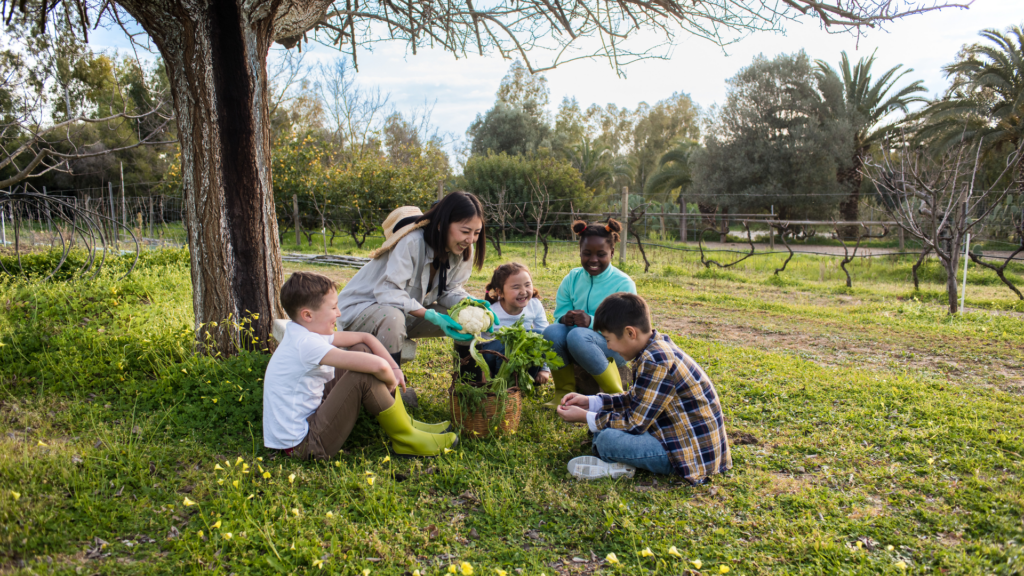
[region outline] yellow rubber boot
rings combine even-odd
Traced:
[[[394,405],[377,415],[377,421],[392,440],[392,448],[395,453],[402,456],[437,456],[446,448],[450,448],[458,444],[458,437],[455,433],[439,434],[429,433],[415,428],[412,420],[406,411],[400,394],[396,394]]]
[[[594,378],[603,392],[607,394],[618,394],[624,391],[622,385],[619,370],[617,364],[613,361],[609,361],[607,368],[603,373],[594,376]]]
[[[552,376],[554,384],[554,398],[550,401],[543,404],[544,407],[555,409],[559,406],[563,397],[568,394],[576,391],[575,375],[571,365],[553,371]]]

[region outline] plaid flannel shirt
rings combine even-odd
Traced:
[[[650,433],[662,443],[676,472],[692,484],[698,484],[712,474],[726,471],[733,465],[719,399],[713,384],[701,367],[666,336],[654,331],[647,347],[633,362],[634,383],[625,393],[611,395],[598,394],[604,405],[594,420],[598,429],[613,428],[633,434]]]

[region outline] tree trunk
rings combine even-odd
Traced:
[[[863,160],[868,152],[868,147],[859,147],[855,152],[851,167],[837,172],[837,180],[841,187],[848,190],[848,195],[840,202],[839,209],[842,220],[848,222],[854,222],[859,221],[859,208],[860,192],[863,175],[861,171],[863,167]],[[855,226],[846,226],[839,229],[841,234],[845,237],[855,237],[859,229]]]
[[[687,239],[686,205],[684,196],[681,191],[679,196],[680,214],[680,221],[679,225],[680,241],[686,243]]]
[[[273,318],[285,316],[279,304],[279,291],[283,278],[272,188],[266,59],[271,43],[277,38],[298,36],[320,18],[330,2],[326,0],[296,0],[277,2],[266,0],[118,0],[152,38],[165,61],[174,102],[182,162],[183,215],[190,248],[195,325],[200,343],[210,333],[222,355],[234,353],[236,346],[263,348],[269,340]],[[254,340],[242,337],[235,324],[251,314]]]
[[[958,312],[958,292],[957,271],[955,266],[946,268],[947,276],[947,286],[948,306],[949,312],[952,316]]]

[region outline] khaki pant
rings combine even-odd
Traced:
[[[343,329],[348,332],[363,332],[372,334],[380,341],[390,354],[397,354],[401,352],[406,339],[413,339],[439,337],[445,337],[444,332],[438,327],[423,319],[407,315],[403,311],[393,307],[376,304],[371,304],[357,316],[356,320]],[[436,304],[428,308],[441,313],[447,313],[447,308]]]
[[[306,437],[291,452],[291,456],[301,459],[329,459],[338,453],[351,432],[359,415],[360,405],[369,413],[374,416],[394,405],[394,399],[384,383],[372,375],[349,371],[339,371],[335,378],[326,383],[322,402],[318,409],[306,419],[310,428]],[[370,348],[363,344],[349,348],[350,352],[371,353]]]

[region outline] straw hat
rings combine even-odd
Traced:
[[[380,247],[371,252],[370,258],[375,259],[387,253],[399,241],[412,231],[422,228],[429,224],[429,220],[423,220],[414,224],[405,226],[396,232],[393,229],[399,222],[406,218],[414,216],[420,216],[424,213],[417,207],[413,206],[403,206],[392,211],[383,222],[382,227],[384,231],[385,241]]]

